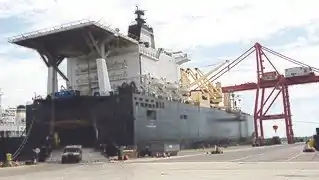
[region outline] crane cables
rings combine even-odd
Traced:
[[[23,148],[27,142],[31,132],[35,119],[35,116],[34,116],[30,125],[30,128],[29,128],[27,133],[25,137],[22,142],[18,148],[12,156],[12,159],[16,159],[20,154]],[[26,127],[24,132],[26,132],[27,131]]]
[[[273,50],[263,46],[261,46],[262,49],[268,52],[281,58],[290,62],[294,64],[299,65],[303,67],[310,67],[313,71],[318,72],[319,72],[319,69],[312,66],[308,65],[304,63],[288,57],[284,55]]]

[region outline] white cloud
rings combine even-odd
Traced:
[[[29,58],[18,59],[5,57],[0,56],[0,69],[1,73],[0,80],[0,87],[4,95],[2,99],[4,107],[5,106],[15,107],[19,104],[24,104],[31,101],[35,94],[45,97],[47,88],[47,68],[45,64],[37,54]],[[66,71],[66,60],[60,66],[61,71],[65,73]],[[58,75],[59,85],[65,85],[65,81]]]
[[[46,68],[44,63],[37,59],[21,59],[17,64],[17,59],[12,59],[4,58],[0,57],[0,61],[1,67],[0,66],[1,73],[0,80],[1,88],[5,95],[3,97],[3,106],[15,106],[19,104],[25,104],[28,100],[29,102],[34,95],[34,92],[38,93],[45,94],[46,86]]]
[[[29,49],[22,47],[11,44],[7,43],[9,44],[7,44],[0,46],[0,55],[3,54],[1,55],[5,54],[12,55],[12,56],[16,54],[22,53],[26,53],[32,55],[33,51]]]
[[[119,1],[104,0],[78,1],[74,0],[54,1],[39,1],[41,0],[15,1],[3,0],[0,5],[4,6],[0,13],[0,17],[4,16],[17,15],[26,20],[35,23],[35,28],[51,26],[63,22],[90,17],[97,20],[102,19],[115,27],[118,27],[125,31],[129,21],[133,20],[132,13],[135,3],[138,2],[146,10],[149,23],[153,24],[158,42],[161,46],[186,48],[198,45],[214,45],[226,42],[233,42],[240,41],[249,42],[256,39],[263,39],[282,29],[305,25],[309,23],[318,21],[317,6],[318,2],[314,0],[296,1],[286,0],[278,1],[274,0],[264,1],[245,0],[237,1],[221,1],[199,0],[195,3],[191,1],[172,0],[150,1],[143,0],[137,1]]]

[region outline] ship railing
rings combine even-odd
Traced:
[[[99,27],[108,31],[121,37],[132,42],[137,44],[138,42],[134,39],[127,36],[122,33],[119,32],[114,29],[111,28],[111,25],[105,25],[104,23],[100,23],[100,21],[92,21],[90,22],[97,26],[99,26]]]
[[[0,131],[18,131],[16,132],[21,131],[20,128],[20,126],[13,126],[5,125],[1,124],[0,127]]]
[[[65,31],[82,27],[90,25],[95,25],[103,29],[119,36],[125,39],[137,44],[137,42],[136,40],[125,35],[116,31],[109,26],[111,25],[105,25],[101,23],[99,22],[101,21],[95,21],[88,19],[82,19],[80,20],[74,21],[51,27],[33,31],[26,33],[14,36],[10,38],[9,39],[10,44],[11,43],[19,41],[37,37],[55,33]]]
[[[44,35],[50,34],[61,31],[64,31],[77,28],[80,27],[82,27],[93,23],[94,22],[88,19],[83,19],[81,20],[74,21],[66,23],[65,23],[61,25],[51,27],[33,31],[15,36],[14,36],[11,38],[9,38],[9,42],[14,42],[27,39],[38,37]]]
[[[153,59],[158,61],[159,59],[157,56],[157,50],[156,50],[152,48],[147,48],[141,45],[139,47],[139,52],[146,56],[147,56]]]

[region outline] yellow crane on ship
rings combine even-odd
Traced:
[[[223,102],[223,95],[221,85],[219,82],[215,85],[209,80],[212,74],[217,71],[224,66],[230,61],[227,60],[225,61],[217,64],[211,65],[210,66],[216,66],[216,67],[206,73],[204,73],[198,68],[194,68],[194,70],[193,70],[189,68],[185,69],[181,69],[181,87],[187,89],[191,90],[190,91],[189,97],[196,103],[194,104],[199,104],[206,100],[208,100],[207,104],[211,106],[218,107],[221,102]]]

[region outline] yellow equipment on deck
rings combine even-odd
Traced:
[[[308,143],[309,147],[314,148],[315,148],[315,141],[312,137],[312,139],[310,139]]]
[[[309,139],[306,143],[304,147],[303,152],[315,152],[315,141],[312,137],[312,139]]]
[[[215,146],[215,147],[213,151],[211,151],[211,154],[223,154],[223,152],[222,148],[216,145]]]
[[[11,153],[7,153],[6,156],[6,160],[4,164],[2,165],[5,167],[12,167],[13,166],[12,161],[12,154]]]
[[[11,153],[7,153],[6,156],[6,158],[7,162],[11,162],[12,160],[12,154]]]

